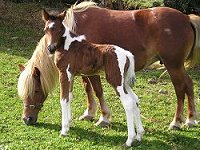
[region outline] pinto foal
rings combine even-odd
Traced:
[[[60,85],[60,93],[62,112],[62,124],[61,135],[66,135],[68,131],[70,126],[71,116],[71,110],[70,105],[72,100],[72,96],[73,80],[76,75],[84,75],[88,76],[98,74],[102,71],[104,71],[108,82],[114,88],[122,103],[126,113],[127,120],[128,134],[128,138],[126,142],[126,146],[130,146],[134,140],[141,140],[144,132],[140,116],[140,110],[138,106],[138,99],[137,95],[133,92],[130,85],[133,84],[135,77],[134,68],[135,70],[134,56],[130,52],[123,49],[117,46],[113,45],[103,44],[105,45],[95,44],[91,43],[87,41],[84,35],[79,36],[73,33],[63,24],[63,20],[67,12],[60,13],[59,15],[50,15],[45,11],[43,11],[43,19],[45,23],[45,33],[48,46],[47,48],[50,54],[55,54],[55,63],[59,71]],[[136,127],[133,127],[135,123]]]

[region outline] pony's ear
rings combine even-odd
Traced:
[[[49,16],[48,12],[44,9],[42,11],[42,18],[44,22],[48,21],[49,20]]]
[[[36,67],[34,67],[33,70],[32,74],[34,75],[32,76],[39,77],[40,77],[40,72],[38,68]]]
[[[62,21],[63,21],[66,15],[66,11],[64,11],[58,15],[59,19]]]
[[[23,72],[25,70],[25,66],[21,65],[23,64],[18,64],[18,65],[20,72]]]

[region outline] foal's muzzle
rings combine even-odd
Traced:
[[[47,45],[47,49],[50,54],[54,54],[57,48],[57,44],[52,44],[48,46]]]

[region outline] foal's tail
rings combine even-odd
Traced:
[[[200,63],[200,17],[192,14],[193,15],[189,15],[190,21],[194,30],[195,34],[195,42],[193,48],[193,49],[186,63],[188,63],[189,66],[193,66],[198,63]]]
[[[130,52],[126,51],[128,52],[127,55],[126,55],[129,62],[129,65],[127,71],[125,75],[125,83],[131,86],[134,84],[135,80],[135,65],[134,54],[133,56]]]

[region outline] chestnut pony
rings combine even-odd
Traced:
[[[175,91],[177,99],[177,105],[174,118],[170,125],[170,129],[179,129],[184,120],[183,112],[185,95],[187,96],[188,102],[188,109],[187,118],[185,123],[190,126],[195,125],[196,113],[194,99],[193,84],[191,79],[186,72],[184,65],[185,61],[193,66],[199,60],[200,52],[200,17],[193,15],[187,16],[176,10],[169,8],[161,7],[129,11],[119,11],[102,8],[97,7],[94,2],[83,2],[77,5],[73,5],[67,12],[64,23],[68,28],[79,35],[84,34],[89,42],[99,43],[114,44],[130,51],[135,57],[135,71],[139,71],[150,64],[158,60],[163,62],[171,78]],[[48,85],[47,78],[44,78],[45,73],[43,71],[40,64],[40,57],[36,57],[34,61],[33,57],[25,68],[21,66],[21,73],[18,84],[20,88],[18,88],[19,94],[22,98],[25,104],[23,116],[25,123],[30,124],[35,123],[37,119],[37,115],[40,107],[43,103],[46,97],[52,88],[46,88],[46,85],[53,88],[53,85]],[[110,123],[109,117],[110,112],[104,98],[99,76],[90,76],[88,77],[83,77],[88,98],[88,107],[81,119],[89,118],[90,119],[94,118],[96,110],[96,103],[93,97],[92,90],[93,88],[100,102],[102,114],[97,124],[106,123]],[[46,52],[47,44],[43,36],[36,49]],[[42,66],[52,70],[54,67]],[[53,78],[50,71],[49,79]]]

